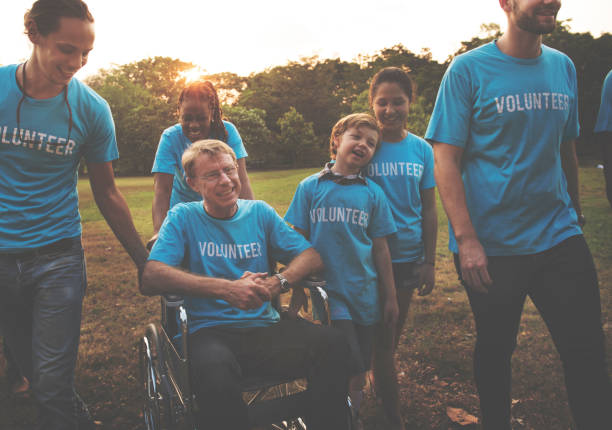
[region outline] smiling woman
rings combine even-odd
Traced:
[[[152,246],[157,239],[158,233],[169,209],[178,203],[202,200],[202,196],[187,182],[181,161],[182,154],[194,142],[204,139],[218,139],[227,143],[233,150],[237,159],[237,171],[241,187],[240,198],[247,199],[254,199],[246,169],[246,160],[247,154],[242,139],[235,126],[231,123],[222,119],[223,115],[218,95],[214,86],[210,81],[199,81],[187,85],[180,94],[178,109],[179,123],[166,129],[161,136],[152,170],[154,177],[154,196],[152,210],[154,233],[147,246]]]
[[[86,4],[79,0],[38,0],[24,16],[25,32],[33,46],[30,58],[23,63],[0,67],[0,128],[3,132],[0,148],[0,170],[4,179],[0,184],[0,298],[0,329],[7,346],[7,351],[17,364],[15,371],[28,380],[39,409],[40,429],[92,429],[93,423],[84,404],[74,390],[73,379],[80,333],[81,311],[86,282],[77,191],[77,168],[82,158],[86,160],[92,190],[98,207],[117,236],[139,268],[144,266],[147,254],[133,224],[129,210],[114,182],[112,162],[118,155],[112,117],[107,103],[87,86],[72,77],[86,63],[94,41],[93,19]],[[9,140],[5,139],[7,129],[13,132]]]

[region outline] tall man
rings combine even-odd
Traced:
[[[611,207],[612,207],[612,69],[605,78],[601,95],[601,102],[598,116],[595,128],[597,139],[602,145],[602,149],[604,170],[606,194]]]
[[[574,142],[579,133],[575,68],[567,56],[542,44],[542,35],[553,31],[561,2],[557,0],[499,0],[508,20],[508,31],[499,39],[455,58],[444,76],[426,136],[434,145],[436,182],[451,225],[449,248],[455,253],[455,263],[468,295],[476,323],[477,339],[474,357],[474,372],[479,394],[484,429],[510,429],[510,398],[511,360],[525,298],[529,295],[546,323],[562,360],[571,411],[579,429],[610,428],[611,389],[606,369],[598,283],[593,261],[580,228],[584,221],[579,204],[577,163]]]

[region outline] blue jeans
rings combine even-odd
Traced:
[[[77,424],[73,404],[73,385],[80,331],[82,303],[86,287],[85,259],[79,237],[65,241],[62,249],[41,253],[32,252],[21,254],[0,253],[0,329],[13,356],[19,364],[22,374],[29,379],[33,393],[39,407],[38,429],[52,430],[59,429],[76,429]]]
[[[476,326],[477,338],[474,354],[474,375],[480,398],[483,429],[505,430],[510,429],[511,385],[511,357],[516,345],[516,339],[523,307],[528,294],[546,324],[562,361],[569,404],[577,429],[582,430],[612,428],[612,390],[606,368],[598,281],[592,257],[583,236],[572,236],[550,249],[540,253],[528,255],[488,257],[488,270],[493,282],[486,294],[475,292],[466,287]],[[459,261],[455,254],[455,263],[460,276]]]

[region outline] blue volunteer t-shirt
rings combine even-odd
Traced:
[[[306,178],[299,184],[290,206],[285,216],[285,220],[306,232],[310,241],[321,256],[325,265],[324,277],[326,281],[332,320],[352,320],[359,324],[368,325],[376,323],[380,318],[377,273],[372,253],[372,238],[382,237],[394,233],[396,229],[386,197],[379,186],[369,180],[364,184],[340,185],[331,180],[319,180],[317,173]]]
[[[561,166],[560,149],[561,143],[576,138],[579,134],[576,75],[574,66],[567,55],[543,45],[541,56],[531,59],[521,59],[502,54],[494,41],[455,58],[443,78],[425,138],[429,140],[463,147],[462,172],[468,210],[479,239],[487,255],[516,255],[536,253],[550,248],[571,236],[581,234],[568,192],[566,180]],[[459,251],[451,228],[449,246],[454,253]]]
[[[207,214],[201,202],[194,202],[178,204],[170,210],[160,230],[159,236],[148,258],[176,267],[186,267],[190,272],[207,276],[232,280],[239,279],[245,271],[256,272],[269,272],[271,260],[286,263],[311,246],[300,234],[291,229],[269,205],[262,201],[238,200],[238,210],[231,219],[217,219]],[[185,303],[192,333],[203,327],[222,325],[237,327],[258,327],[272,325],[280,319],[277,312],[268,301],[258,309],[250,310],[241,310],[220,299],[192,297],[186,296]]]
[[[402,141],[394,143],[382,142],[367,168],[367,176],[382,188],[389,202],[397,230],[395,234],[389,236],[388,241],[392,262],[408,262],[422,260],[424,252],[422,229],[422,205],[421,194],[422,190],[435,187],[433,150],[427,142],[413,134],[409,133]]]
[[[78,166],[82,156],[89,163],[107,162],[118,158],[114,124],[108,104],[90,88],[75,78],[68,83],[68,100],[72,113],[72,129],[68,141],[69,121],[69,111],[64,98],[64,91],[50,99],[34,99],[26,96],[20,108],[20,131],[17,130],[16,112],[22,93],[17,83],[16,76],[17,65],[0,67],[0,170],[2,178],[0,182],[0,252],[10,252],[39,247],[62,239],[81,236],[81,229],[77,190]]]
[[[187,183],[182,165],[181,159],[184,152],[192,143],[184,134],[180,124],[176,124],[168,128],[162,133],[155,157],[152,173],[164,173],[174,175],[172,192],[170,204],[170,208],[179,202],[202,201],[202,196],[194,191]],[[228,134],[227,143],[233,150],[237,159],[247,157],[247,153],[237,129],[231,122],[223,121],[225,127]],[[210,138],[220,138],[212,136]]]
[[[607,75],[604,81],[601,96],[601,102],[597,119],[594,131],[597,133],[601,132],[612,131],[612,69]]]

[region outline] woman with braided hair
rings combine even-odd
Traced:
[[[240,136],[236,128],[232,123],[222,120],[222,111],[216,90],[210,81],[190,83],[182,91],[179,97],[178,109],[179,123],[168,128],[162,133],[158,147],[152,171],[154,175],[154,196],[152,210],[154,233],[148,244],[152,246],[169,209],[179,202],[199,201],[203,198],[187,184],[181,162],[182,153],[194,142],[204,139],[218,139],[228,144],[233,150],[236,155],[238,166],[238,172],[242,187],[239,198],[246,199],[254,199],[247,173],[245,160],[247,154]]]

